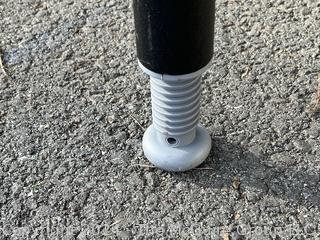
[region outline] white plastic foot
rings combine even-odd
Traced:
[[[196,167],[202,163],[210,153],[211,145],[211,139],[208,133],[199,123],[201,88],[201,76],[207,67],[193,73],[184,75],[164,75],[155,73],[146,69],[141,63],[140,66],[150,77],[151,89],[153,123],[146,131],[143,138],[143,148],[145,155],[155,166],[168,171],[186,171]]]

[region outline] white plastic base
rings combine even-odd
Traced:
[[[196,135],[194,140],[190,145],[176,147],[172,146],[165,141],[163,141],[152,124],[146,131],[143,138],[143,147],[144,153],[148,160],[156,166],[164,170],[169,171],[180,172],[189,170],[198,166],[207,158],[210,152],[211,146],[211,140],[210,136],[205,128],[200,125],[196,125]]]

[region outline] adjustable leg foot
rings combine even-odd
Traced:
[[[201,76],[207,67],[193,73],[184,75],[163,75],[152,72],[140,64],[141,68],[150,76],[152,105],[152,109],[153,123],[146,131],[143,138],[143,147],[144,153],[148,160],[158,167],[165,170],[178,172],[189,170],[198,166],[206,159],[210,152],[211,146],[211,139],[206,129],[199,124],[201,89]]]

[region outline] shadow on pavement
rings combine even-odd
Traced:
[[[279,166],[275,163],[270,164],[271,160],[263,156],[257,156],[246,150],[227,142],[224,138],[213,138],[213,148],[211,154],[208,159],[199,169],[175,175],[178,180],[196,184],[205,188],[224,188],[222,187],[232,188],[232,184],[235,179],[239,179],[240,185],[238,190],[241,197],[245,197],[250,201],[256,201],[262,198],[267,194],[289,201],[296,204],[302,204],[312,206],[318,206],[320,202],[319,180],[320,176],[315,174],[310,174],[304,166],[298,166],[302,170],[297,171],[298,165],[287,167],[283,165]],[[203,170],[201,168],[210,168]]]

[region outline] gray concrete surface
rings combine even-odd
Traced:
[[[141,149],[143,131],[151,122],[149,80],[137,67],[135,51],[133,19],[129,1],[101,0],[54,0],[42,1],[38,0],[10,1],[0,0],[0,43],[4,68],[0,75],[0,239],[240,239],[319,239],[320,229],[320,202],[319,175],[320,169],[319,114],[308,111],[320,76],[320,5],[318,0],[263,0],[259,1],[229,0],[217,0],[215,52],[213,66],[204,76],[201,123],[209,129],[214,143],[212,154],[200,169],[180,174],[168,173],[149,167]]]

